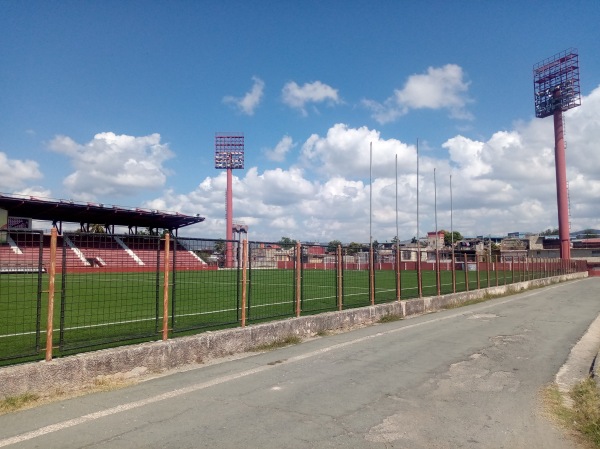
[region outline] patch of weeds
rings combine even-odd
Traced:
[[[324,337],[332,335],[332,332],[328,330],[321,330],[316,333],[316,335],[319,337]]]
[[[588,443],[589,447],[600,448],[600,388],[592,378],[588,378],[574,386],[568,395],[572,403],[570,407],[565,404],[565,399],[560,392],[555,384],[545,390],[544,398],[546,406],[552,417],[562,425],[569,433],[573,434],[579,439],[585,440]]]
[[[590,378],[576,385],[570,393],[570,396],[574,403],[574,425],[578,431],[582,433],[594,446],[600,448],[600,389],[594,379]]]
[[[301,338],[295,335],[290,335],[274,341],[270,343],[268,343],[257,345],[249,349],[250,352],[258,352],[269,351],[292,345],[300,343],[302,340]]]
[[[403,317],[399,314],[387,314],[379,319],[378,322],[379,323],[385,323],[398,321],[403,319]]]
[[[0,401],[0,414],[8,413],[28,407],[34,405],[38,402],[40,398],[38,395],[30,393],[27,393],[20,395],[6,398]]]

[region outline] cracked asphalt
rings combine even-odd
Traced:
[[[251,354],[158,377],[116,391],[92,394],[0,417],[0,448],[250,448],[525,448],[566,449],[578,447],[542,415],[539,391],[554,380],[576,346],[600,312],[600,278],[590,278],[538,289],[465,307],[323,337],[266,353]],[[599,348],[600,338],[595,331],[588,346]],[[572,363],[587,363],[585,354]]]

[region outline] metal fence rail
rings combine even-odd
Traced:
[[[236,268],[226,269],[219,269],[219,265],[223,265],[222,251],[226,244],[227,240],[214,240],[183,238],[173,238],[173,265],[171,290],[171,328],[173,332],[181,332],[210,327],[215,327],[231,325],[238,323],[240,319],[240,270]],[[239,267],[239,246],[237,241],[231,241],[231,247],[238,256],[234,262]]]
[[[64,233],[60,255],[62,259],[60,285],[60,307],[56,310],[60,315],[59,347],[64,351],[78,348],[102,345],[112,342],[155,336],[159,328],[161,292],[160,288],[162,251],[160,238],[156,236],[141,236],[74,233]]]
[[[35,355],[39,354],[41,342],[42,288],[45,270],[42,257],[43,237],[41,232],[10,231],[1,230],[0,235],[0,360],[4,360]]]
[[[0,231],[0,361],[4,364],[42,358],[44,342],[46,359],[88,348],[110,346],[142,340],[166,338],[180,334],[316,313],[360,307],[386,302],[465,291],[548,277],[587,269],[585,261],[528,258],[524,257],[425,251],[407,248],[371,248],[352,245],[333,248],[328,245],[289,244],[185,238],[166,236],[67,233],[50,237],[37,231]],[[55,257],[51,258],[51,242],[59,247]],[[225,251],[232,251],[231,257],[225,258]]]

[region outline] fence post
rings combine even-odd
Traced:
[[[494,255],[494,264],[493,266],[495,275],[496,287],[499,285],[498,272],[498,254]]]
[[[420,246],[418,243],[417,248],[417,274],[418,290],[418,294],[419,298],[422,298],[423,294],[422,289],[422,280],[421,259],[421,255]]]
[[[439,251],[437,248],[437,243],[436,246],[436,252],[435,256],[436,262],[436,286],[437,296],[440,296],[441,292],[440,277],[440,266]]]
[[[468,262],[467,255],[468,254],[464,253],[464,262],[465,282],[465,286],[467,293],[469,290],[469,277]]]
[[[162,340],[165,341],[168,339],[168,319],[169,313],[168,309],[169,295],[168,293],[169,289],[170,256],[170,233],[168,232],[164,234],[165,242],[165,246],[164,250],[165,254],[164,259],[163,287],[163,315],[162,336]]]
[[[341,245],[338,245],[336,250],[337,260],[337,302],[338,310],[341,311],[343,307],[343,260],[342,249]]]
[[[242,280],[241,303],[241,327],[245,327],[246,321],[246,315],[247,293],[247,258],[248,248],[248,241],[244,238],[242,249]]]
[[[451,259],[452,269],[452,277],[453,293],[456,293],[456,262],[455,258],[454,247],[452,247]]]
[[[480,259],[476,252],[475,255],[475,263],[476,271],[477,287],[478,291],[481,287],[480,278],[480,266],[479,261]]]
[[[397,242],[396,245],[396,264],[395,268],[396,274],[396,296],[398,301],[401,301],[401,256],[400,250]]]
[[[373,305],[375,304],[375,296],[374,273],[374,251],[371,243],[369,254],[369,288],[370,304]]]
[[[490,283],[490,266],[492,257],[491,252],[486,256],[487,274],[487,288],[490,288],[491,284]]]
[[[300,317],[301,313],[301,285],[302,257],[301,246],[300,242],[296,242],[296,282],[295,299],[296,305],[295,309],[296,317]]]
[[[48,299],[47,329],[45,359],[45,361],[52,361],[53,337],[53,323],[54,307],[55,285],[56,258],[57,238],[57,230],[54,226],[51,231],[49,276]]]

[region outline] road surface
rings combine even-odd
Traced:
[[[117,391],[97,393],[6,415],[0,417],[0,447],[21,448],[214,448],[424,448],[523,448],[566,449],[578,447],[542,416],[538,392],[553,379],[573,347],[600,312],[600,278],[589,278],[538,289],[469,306],[309,340],[283,349],[226,360],[151,379]]]

